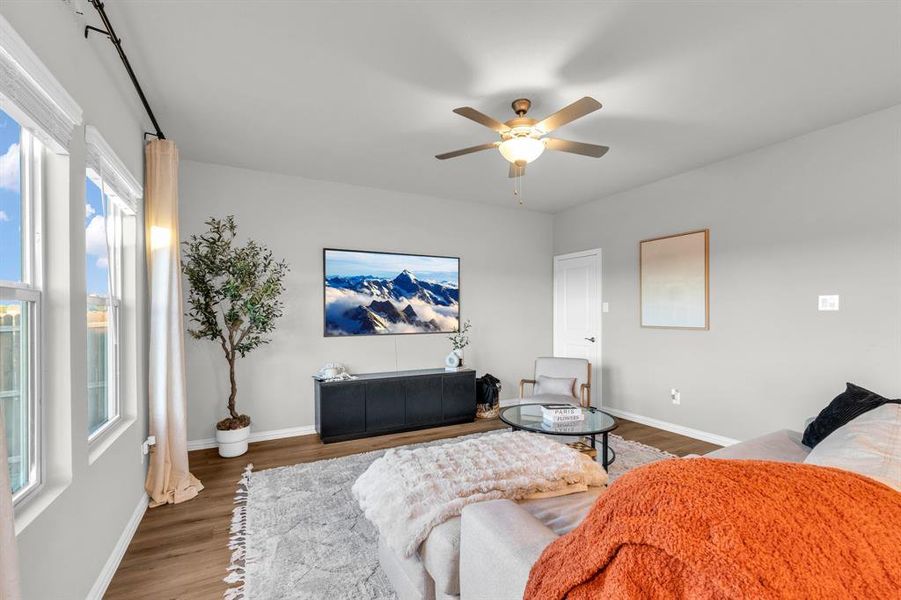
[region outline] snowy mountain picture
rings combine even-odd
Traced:
[[[459,258],[326,249],[324,253],[325,336],[339,336],[457,332],[459,325]]]

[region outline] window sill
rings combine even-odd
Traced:
[[[124,418],[120,416],[115,420],[107,425],[89,441],[88,452],[89,450],[88,459],[89,465],[93,465],[94,462],[104,454],[106,450],[114,444],[116,440],[136,422],[136,418],[132,417]]]
[[[14,508],[15,533],[17,536],[60,496],[71,482],[71,478],[66,478],[49,481],[43,484]]]

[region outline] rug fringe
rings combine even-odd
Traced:
[[[223,580],[231,586],[224,592],[224,600],[245,600],[245,568],[249,561],[246,548],[247,534],[247,503],[249,492],[250,478],[254,464],[249,463],[245,468],[237,486],[237,490],[233,500],[236,506],[233,510],[228,547],[232,552],[228,569],[228,574]]]

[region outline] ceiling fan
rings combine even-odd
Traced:
[[[453,112],[494,130],[500,135],[500,140],[493,142],[436,155],[436,159],[443,160],[494,148],[498,149],[503,157],[511,163],[508,177],[521,177],[525,172],[525,166],[539,157],[545,149],[572,153],[597,158],[602,156],[610,149],[604,146],[545,137],[551,132],[562,126],[601,108],[601,103],[590,97],[584,97],[540,121],[525,117],[531,105],[530,99],[522,98],[514,100],[511,105],[517,117],[502,123],[470,107],[455,108]]]

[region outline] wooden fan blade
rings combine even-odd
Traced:
[[[583,155],[596,158],[600,158],[608,152],[609,147],[598,145],[551,138],[544,138],[546,149]]]
[[[566,124],[602,108],[601,103],[590,97],[583,97],[583,98],[567,106],[539,122],[536,126],[546,133],[548,133]]]
[[[525,176],[525,165],[519,166],[510,162],[510,165],[508,177],[513,178],[519,176]]]
[[[470,107],[461,107],[453,110],[453,112],[474,121],[491,129],[499,133],[503,133],[510,130],[508,126]]]
[[[443,160],[481,151],[494,148],[497,146],[498,142],[489,143],[466,148],[442,154],[436,155],[435,158]]]

